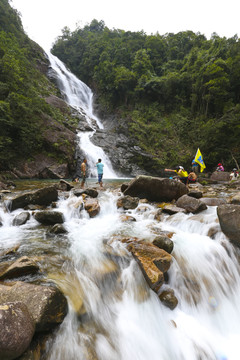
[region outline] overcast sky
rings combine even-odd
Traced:
[[[49,50],[56,37],[61,35],[61,29],[67,25],[72,31],[78,26],[82,27],[94,19],[103,20],[106,26],[111,29],[116,28],[125,30],[136,31],[142,30],[148,34],[154,34],[158,31],[161,35],[171,32],[176,33],[180,31],[190,30],[204,34],[209,38],[214,31],[220,36],[229,38],[237,34],[240,36],[240,22],[239,18],[240,0],[163,0],[111,0],[13,0],[9,3],[21,13],[24,28],[29,37],[34,40],[46,50]]]

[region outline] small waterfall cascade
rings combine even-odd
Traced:
[[[239,252],[223,234],[217,221],[216,207],[210,207],[199,214],[186,214],[164,215],[160,222],[153,217],[157,209],[156,204],[139,204],[137,208],[127,212],[137,220],[129,223],[121,221],[122,209],[117,209],[116,202],[119,196],[116,192],[107,190],[100,193],[98,198],[101,210],[98,216],[91,218],[84,209],[80,210],[81,198],[71,193],[67,199],[63,194],[56,204],[58,210],[64,214],[64,224],[67,234],[54,237],[31,216],[30,220],[22,226],[13,226],[12,221],[23,209],[7,213],[0,207],[0,215],[2,222],[0,229],[0,252],[16,244],[20,245],[19,252],[27,256],[43,258],[45,281],[55,282],[68,299],[69,311],[54,338],[47,343],[46,360],[92,360],[239,360],[240,326],[240,275]],[[124,242],[119,241],[119,238],[135,237],[147,241],[153,240],[159,231],[171,232],[174,245],[168,283],[163,285],[162,289],[173,289],[179,302],[175,309],[171,310],[163,305],[156,294],[148,286],[136,262],[129,253]],[[208,236],[214,228],[214,238]]]
[[[96,167],[96,163],[100,157],[104,166],[104,178],[119,178],[112,167],[111,161],[101,147],[96,146],[91,142],[91,138],[94,134],[97,128],[99,129],[103,129],[103,125],[98,117],[93,114],[93,94],[90,88],[69,71],[60,59],[48,52],[48,56],[52,69],[55,73],[58,86],[66,102],[76,110],[87,122],[91,131],[79,131],[77,136],[79,140],[78,145],[82,152],[84,153],[88,163],[88,170],[89,176],[96,177],[97,173]]]

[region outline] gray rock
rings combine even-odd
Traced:
[[[172,240],[166,235],[162,234],[163,235],[156,236],[152,243],[156,246],[164,250],[170,254],[173,250],[174,244]]]
[[[23,225],[28,221],[30,217],[30,213],[28,212],[21,212],[20,214],[16,215],[14,219],[13,220],[13,226],[19,226]]]
[[[210,178],[210,180],[221,181],[229,181],[230,179],[230,174],[229,172],[221,171],[217,171],[213,172]]]
[[[228,203],[227,202],[226,199],[222,198],[216,198],[205,197],[201,198],[202,199],[200,200],[208,206],[218,206],[224,204]]]
[[[88,189],[75,189],[73,192],[74,195],[78,197],[83,195],[84,194],[85,194],[93,198],[99,197],[98,196],[98,191],[94,189],[90,188],[86,188]]]
[[[34,214],[34,218],[39,222],[44,225],[48,225],[61,224],[64,222],[63,214],[61,212],[57,211],[56,211],[44,210],[46,211],[41,211],[37,212]]]
[[[174,291],[171,289],[167,290],[166,290],[160,293],[159,298],[164,305],[172,310],[178,305],[178,300],[174,294]]]
[[[9,207],[10,211],[13,211],[18,208],[23,208],[28,205],[30,204],[37,205],[46,205],[44,206],[50,205],[52,201],[56,201],[58,198],[58,194],[57,190],[55,186],[51,186],[49,187],[45,187],[32,192],[30,192],[17,196],[11,200]]]
[[[17,301],[19,302],[11,302],[1,303],[0,308],[0,356],[1,360],[10,360],[15,359],[18,357],[27,349],[31,342],[35,329],[34,323],[26,305],[24,303]]]
[[[240,207],[239,205],[227,204],[223,204],[225,205],[220,205],[217,209],[217,213],[222,231],[230,240],[240,247]]]
[[[191,190],[190,192],[189,190],[188,196],[193,197],[197,199],[198,199],[202,198],[203,194],[201,191],[195,190]]]
[[[188,212],[184,209],[171,204],[167,205],[165,205],[162,210],[164,213],[168,213],[169,215],[173,215],[179,213],[186,213]]]
[[[150,201],[172,201],[173,199],[177,199],[183,195],[188,193],[188,188],[182,183],[172,179],[164,178],[153,177],[141,175],[134,179],[130,182],[128,188],[124,191],[124,195],[136,196],[140,198],[145,198]]]
[[[176,203],[177,206],[183,208],[187,210],[187,212],[191,212],[191,213],[195,214],[204,210],[207,209],[207,205],[198,199],[196,199],[187,195],[184,195],[178,199]]]
[[[118,199],[117,203],[117,207],[119,208],[123,207],[124,211],[125,210],[135,209],[138,205],[139,201],[139,198],[135,197],[132,197],[127,195],[128,196],[123,196]]]
[[[36,327],[36,331],[47,331],[53,328],[62,322],[67,313],[67,301],[64,295],[56,287],[50,286],[45,286],[30,284],[23,282],[17,282],[11,286],[7,286],[0,283],[0,303],[11,302],[19,301],[23,303],[27,306],[28,310],[32,317]]]

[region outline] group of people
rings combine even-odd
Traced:
[[[230,181],[234,181],[238,179],[239,177],[239,173],[237,169],[238,168],[233,168],[233,169],[230,174]],[[218,165],[216,169],[216,171],[221,172],[219,171],[224,171],[224,167],[222,163],[218,163]]]
[[[82,163],[81,164],[81,173],[80,177],[77,174],[72,181],[79,182],[79,178],[80,178],[82,179],[81,184],[81,188],[84,188],[87,176],[87,160],[88,159],[84,158]],[[103,170],[104,164],[103,164],[101,159],[98,159],[98,161],[96,164],[98,176],[98,182],[100,186],[100,188],[103,188],[103,184],[102,180],[103,176]]]
[[[172,172],[176,173],[176,176],[172,177],[173,178],[179,180],[188,186],[188,184],[195,183],[196,183],[197,179],[197,175],[199,171],[199,168],[197,163],[193,160],[192,163],[192,168],[188,173],[182,166],[178,166],[175,170],[169,169],[165,169],[165,171]],[[239,172],[238,171],[235,167],[230,174],[230,181],[238,180],[239,176]],[[216,171],[224,171],[224,170],[223,164],[219,163],[216,169]]]
[[[189,183],[196,183],[197,179],[197,173],[192,170],[189,171],[189,174],[182,166],[178,166],[175,170],[169,169],[165,169],[165,171],[177,173],[175,174],[177,175],[172,178],[175,179],[179,180],[184,183],[184,184],[188,186]]]

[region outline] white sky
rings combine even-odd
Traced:
[[[176,0],[130,0],[13,0],[9,3],[21,13],[24,28],[29,37],[35,41],[46,50],[49,50],[56,37],[60,35],[63,27],[68,26],[71,31],[75,30],[77,24],[82,27],[94,19],[103,20],[106,26],[111,29],[115,28],[133,31],[143,31],[149,34],[158,32],[162,35],[169,33],[176,33],[180,31],[190,30],[203,33],[208,39],[214,31],[220,36],[229,38],[237,34],[240,36],[240,0]]]

